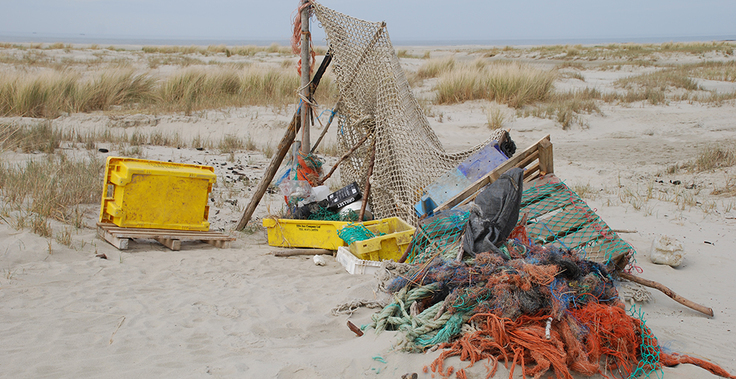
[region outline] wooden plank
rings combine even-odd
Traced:
[[[545,198],[552,196],[554,193],[566,188],[566,186],[553,174],[548,175],[531,180],[524,185],[524,191],[522,198],[521,207],[523,208],[528,206]],[[548,186],[544,188],[538,188],[543,186]]]
[[[569,200],[568,202],[560,201],[559,197],[552,196],[548,196],[535,203],[530,204],[521,208],[519,214],[527,214],[529,220],[537,218],[543,215],[551,212],[564,206],[569,205]]]
[[[543,140],[539,142],[538,153],[539,151],[539,166],[540,172],[544,175],[549,174],[554,172],[553,167],[553,148],[551,142],[548,140]]]
[[[516,166],[537,151],[539,143],[546,140],[548,143],[551,135],[547,135],[517,155],[496,167],[495,169],[485,176],[479,179],[470,186],[449,200],[439,206],[435,211],[436,212],[453,208],[455,206],[462,203],[467,203],[467,199],[472,196],[474,198],[476,195],[482,188],[498,179],[498,177],[510,169]]]
[[[608,228],[597,223],[590,223],[582,226],[581,228],[574,232],[558,238],[561,243],[568,248],[573,249],[599,239],[603,238],[602,234],[598,231],[602,228]]]
[[[125,238],[119,238],[107,231],[102,227],[98,226],[98,235],[103,239],[115,247],[120,250],[124,250],[128,249],[129,239]]]
[[[201,241],[206,242],[218,248],[229,248],[230,242],[235,240],[235,238],[221,233],[208,231],[204,232],[198,231],[171,230],[157,229],[147,229],[125,228],[118,227],[112,224],[102,223],[98,223],[98,235],[110,243],[117,248],[122,250],[128,248],[128,241],[133,238],[144,239],[153,239],[174,251],[179,251],[181,248],[181,241]]]
[[[523,176],[525,179],[540,171],[539,163],[538,162],[534,162],[531,166],[527,167],[525,171]]]
[[[537,179],[541,177],[539,173],[535,173],[534,175],[527,177],[523,179],[523,183],[528,183]]]
[[[590,247],[585,247],[584,249],[586,253],[585,255],[586,259],[601,263],[605,263],[605,256],[606,252],[612,249],[619,248],[629,245],[617,236],[607,241],[603,242],[596,246]],[[626,251],[620,252],[611,255],[610,260],[614,262],[618,261],[620,257],[626,254]],[[630,247],[627,248],[631,249]]]
[[[228,249],[230,248],[231,244],[230,240],[205,240],[202,242],[205,242],[217,248]]]
[[[163,245],[167,247],[173,251],[179,251],[181,247],[181,240],[175,239],[164,238],[158,237],[154,237],[154,239]]]
[[[586,212],[582,212],[576,208],[570,207],[566,207],[550,217],[527,225],[527,233],[535,240],[541,239],[548,242],[552,242],[556,239],[567,234],[583,225],[586,221],[585,216]]]
[[[549,174],[551,175],[546,175],[533,182],[532,182],[525,188],[527,189],[531,189],[535,187],[540,187],[549,184],[557,184],[561,183],[560,179],[553,174]]]
[[[532,162],[533,162],[538,159],[539,155],[538,150],[534,150],[529,156],[524,159],[520,161],[516,167],[526,167]]]
[[[223,235],[212,235],[182,234],[160,233],[137,233],[119,232],[111,231],[110,233],[120,238],[141,238],[145,239],[158,238],[170,239],[189,240],[200,240],[204,241],[209,240],[234,240],[234,238]]]
[[[235,238],[219,232],[209,231],[194,231],[180,230],[136,228],[124,228],[115,226],[110,224],[98,223],[98,227],[118,237],[131,238],[152,238],[157,237],[173,239],[201,240],[218,239],[235,240]]]

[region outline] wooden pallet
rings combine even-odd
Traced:
[[[604,264],[611,264],[617,267],[626,264],[628,257],[634,254],[634,250],[632,246],[623,240],[581,199],[553,174],[549,174],[524,184],[524,194],[521,205],[520,215],[525,215],[527,233],[531,240],[538,244],[545,245],[552,245],[584,252],[586,259]]]
[[[542,177],[553,172],[553,151],[549,134],[534,144],[498,166],[488,174],[481,178],[461,192],[436,208],[435,212],[451,209],[456,206],[466,204],[474,200],[475,198],[485,186],[492,183],[504,173],[512,168],[517,167],[525,169],[524,174],[524,181],[528,182]]]
[[[181,247],[181,241],[202,241],[219,248],[230,248],[230,242],[235,240],[235,238],[218,232],[208,231],[193,231],[162,229],[134,228],[124,228],[108,223],[97,223],[97,232],[99,237],[105,240],[120,250],[124,250],[128,249],[130,239],[153,239],[172,250],[177,252]]]

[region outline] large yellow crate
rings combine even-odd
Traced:
[[[100,214],[100,222],[110,222],[121,227],[147,228],[209,231],[208,215],[209,211],[208,201],[212,186],[216,181],[213,167],[206,166],[117,157],[107,157]]]
[[[263,226],[267,228],[269,245],[279,247],[296,247],[319,248],[331,250],[336,250],[341,246],[346,246],[345,242],[337,235],[337,231],[349,223],[348,222],[334,221],[325,221],[282,219],[267,218],[263,220]]]
[[[361,260],[366,260],[379,261],[391,259],[395,261],[399,260],[411,242],[415,230],[416,229],[398,217],[393,217],[374,221],[370,223],[364,223],[365,227],[375,234],[381,233],[383,235],[365,240],[353,242],[349,247],[352,253]]]

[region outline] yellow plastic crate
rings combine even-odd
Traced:
[[[365,240],[353,242],[349,247],[352,253],[358,258],[362,260],[366,260],[379,261],[391,259],[395,261],[399,260],[411,242],[415,230],[416,229],[398,217],[393,217],[374,221],[363,223],[365,227],[375,234],[383,233],[383,235]]]
[[[337,250],[338,247],[346,245],[342,239],[337,235],[337,231],[349,223],[348,222],[281,219],[267,218],[263,220],[263,226],[267,228],[268,236],[268,245],[278,247],[296,247],[319,248],[331,250]]]
[[[208,215],[209,211],[208,201],[212,186],[216,181],[213,167],[206,166],[117,157],[107,157],[100,214],[100,222],[109,222],[121,227],[167,229],[209,231]]]

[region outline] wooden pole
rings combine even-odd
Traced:
[[[641,278],[625,272],[619,272],[618,275],[622,278],[651,288],[655,288],[679,303],[700,312],[712,317],[714,314],[712,309],[683,298],[667,287],[657,282]]]
[[[301,151],[306,157],[310,152],[310,136],[309,113],[309,105],[304,99],[310,99],[308,84],[310,80],[310,40],[309,17],[310,7],[309,0],[302,0],[301,23],[301,85],[303,89],[303,96],[301,110],[301,123],[303,127]]]
[[[238,230],[245,228],[256,208],[274,177],[283,160],[295,139],[301,125],[299,115],[299,113],[295,113],[289,126],[277,148],[277,152],[272,159],[261,180],[248,206],[241,217],[235,229]],[[318,86],[322,76],[331,62],[332,57],[328,52],[311,81],[309,88],[310,95],[313,94]]]
[[[331,255],[335,252],[325,249],[292,249],[290,250],[274,251],[273,254],[277,257],[285,257],[305,255]]]

